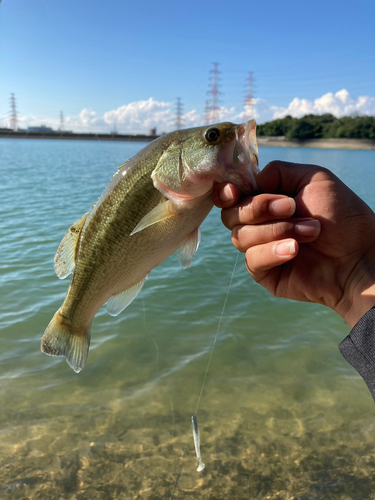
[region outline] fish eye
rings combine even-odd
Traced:
[[[214,128],[209,128],[205,133],[205,138],[208,142],[213,143],[217,141],[220,137],[220,131],[218,128],[212,127]]]

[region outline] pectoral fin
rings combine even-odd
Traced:
[[[174,208],[172,202],[168,201],[163,202],[158,205],[142,218],[140,222],[136,226],[130,235],[133,235],[142,230],[154,224],[171,217],[178,215],[178,212]]]
[[[138,283],[132,287],[119,294],[112,296],[106,303],[106,308],[108,313],[113,316],[117,316],[119,314],[135,299],[142,289],[146,279],[147,279],[148,275]]]
[[[185,239],[180,247],[177,255],[180,263],[183,269],[185,269],[189,267],[192,261],[193,257],[195,253],[198,249],[201,238],[201,232],[199,227],[195,230]]]
[[[57,250],[54,260],[55,264],[54,263],[55,272],[60,279],[63,279],[70,275],[74,269],[77,252],[77,247],[82,229],[88,214],[87,212],[83,217],[74,223],[65,234]]]

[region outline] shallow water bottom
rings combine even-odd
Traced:
[[[364,413],[355,391],[347,392],[344,385],[326,388],[319,380],[315,391],[297,384],[294,377],[284,378],[277,384],[250,377],[240,377],[234,380],[216,376],[207,381],[198,412],[200,429],[202,458],[206,465],[205,471],[198,473],[188,408],[195,406],[197,395],[176,380],[161,382],[152,392],[133,400],[124,398],[121,388],[114,388],[110,403],[100,405],[101,393],[96,404],[92,400],[86,403],[84,395],[78,397],[76,406],[53,403],[35,406],[28,404],[17,411],[0,410],[1,420],[14,423],[1,437],[0,497],[16,499],[47,499],[56,498],[69,500],[100,499],[211,499],[270,499],[274,500],[353,499],[363,500],[375,498],[375,461],[374,442],[375,420],[369,412]]]

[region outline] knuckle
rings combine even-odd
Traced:
[[[257,282],[260,278],[262,274],[261,270],[259,266],[259,262],[257,256],[259,252],[259,250],[255,248],[248,248],[245,254],[245,264],[247,269],[251,275]]]
[[[241,252],[246,252],[247,248],[247,246],[245,245],[243,240],[240,235],[241,231],[240,232],[241,227],[239,226],[235,226],[232,231],[231,240],[233,245]]]
[[[284,234],[283,225],[279,223],[269,224],[269,228],[271,239],[272,241],[278,239]]]
[[[270,224],[269,227],[270,234],[271,236],[271,240],[275,240],[279,238],[280,236],[280,224]]]
[[[268,225],[269,231],[269,237],[270,241],[276,241],[282,239],[283,239],[292,235],[292,226],[290,223],[284,222],[276,222],[278,223],[273,223]]]
[[[233,226],[233,225],[231,222],[234,218],[232,213],[233,211],[229,209],[223,209],[221,212],[221,219],[224,226],[231,230]]]
[[[255,223],[262,219],[262,217],[267,211],[267,205],[265,202],[265,195],[258,195],[248,200],[247,203],[239,207],[239,215],[241,222],[246,223]]]
[[[266,167],[269,168],[274,168],[279,166],[280,164],[280,160],[272,160],[272,161],[268,163]]]
[[[251,263],[251,259],[247,251],[245,259],[245,265],[249,273],[253,278],[256,282],[257,281],[256,277],[256,273],[254,269],[252,268]]]
[[[264,216],[267,210],[268,203],[265,203],[265,197],[264,195],[260,195],[256,197],[255,197],[252,202],[250,206],[251,213],[252,217],[256,220],[258,220],[263,216]]]

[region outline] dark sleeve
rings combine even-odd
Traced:
[[[358,322],[353,328],[348,336],[340,343],[339,348],[341,354],[355,369],[363,378],[375,402],[375,307],[367,312]]]

